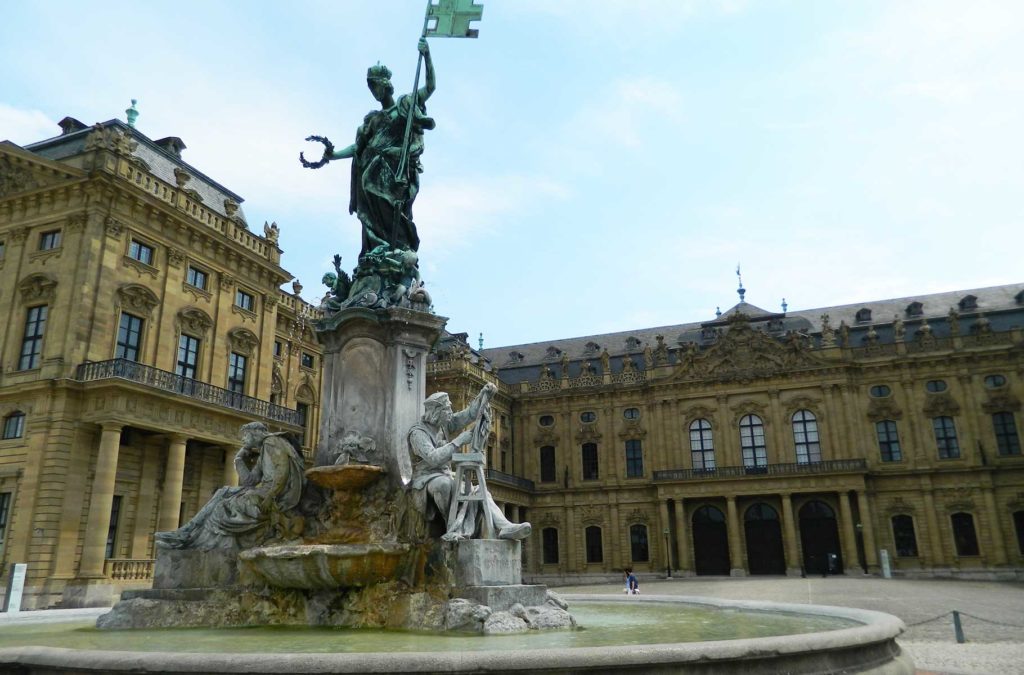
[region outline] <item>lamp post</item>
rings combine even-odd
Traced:
[[[666,578],[672,579],[671,568],[671,553],[669,543],[669,539],[670,531],[668,527],[665,527],[663,531],[665,542],[666,573]]]

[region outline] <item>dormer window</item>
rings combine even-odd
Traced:
[[[1018,292],[1014,297],[1017,304],[1024,305],[1024,290]]]
[[[511,351],[509,354],[509,363],[519,363],[523,361],[525,357],[521,352],[515,351]]]
[[[545,356],[546,359],[559,359],[562,353],[561,350],[553,346],[548,346]]]
[[[978,306],[977,301],[977,297],[973,295],[968,295],[960,300],[958,304],[960,311],[967,311],[976,310]]]
[[[916,301],[914,301],[907,306],[905,311],[908,317],[917,317],[923,315],[923,303]]]
[[[601,347],[595,342],[591,341],[587,342],[584,348],[584,354],[588,356],[596,354],[600,351]]]
[[[641,342],[639,339],[634,336],[629,336],[625,341],[625,346],[627,350],[636,350],[640,348]]]
[[[866,323],[872,321],[872,311],[868,308],[863,308],[858,310],[855,316],[855,321],[858,323]]]

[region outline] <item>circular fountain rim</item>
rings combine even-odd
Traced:
[[[467,652],[247,653],[118,652],[29,646],[0,649],[0,667],[15,665],[27,672],[47,672],[53,668],[65,668],[72,672],[122,672],[143,670],[154,673],[216,672],[231,673],[326,673],[386,672],[405,673],[450,672],[541,672],[570,668],[578,672],[636,670],[654,666],[674,668],[685,673],[687,666],[704,669],[712,661],[729,672],[762,673],[778,672],[782,661],[822,658],[837,650],[845,652],[862,666],[847,672],[914,673],[908,657],[901,655],[895,640],[905,629],[904,623],[895,616],[875,611],[832,606],[733,600],[696,596],[657,595],[628,596],[597,594],[568,594],[561,597],[573,603],[635,603],[699,605],[724,609],[830,617],[854,621],[861,625],[824,631],[779,636],[698,642],[648,644],[637,650],[615,646]],[[759,671],[751,659],[769,659],[768,668]]]

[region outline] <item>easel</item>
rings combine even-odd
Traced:
[[[457,452],[453,453],[451,461],[455,468],[455,477],[448,518],[448,534],[459,533],[462,528],[471,502],[479,502],[481,513],[481,539],[495,539],[493,517],[486,503],[488,494],[485,477],[486,457],[484,452],[491,425],[491,414],[488,397],[483,400],[474,426],[469,453]],[[475,477],[477,489],[473,490]]]

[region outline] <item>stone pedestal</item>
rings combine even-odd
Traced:
[[[448,320],[444,317],[406,308],[390,308],[383,310],[347,308],[318,322],[315,333],[323,346],[323,380],[320,435],[315,464],[330,464],[340,450],[341,438],[350,431],[374,439],[382,456],[390,484],[396,487],[411,479],[411,465],[405,437],[411,426],[419,421],[426,392],[426,356]]]
[[[154,570],[153,589],[184,589],[226,587],[236,586],[238,582],[238,552],[233,550],[158,549]]]
[[[460,541],[456,544],[454,578],[454,596],[486,605],[495,611],[506,611],[516,604],[526,607],[543,605],[547,598],[547,587],[543,585],[522,585],[521,560],[521,542],[512,540],[475,539]]]

